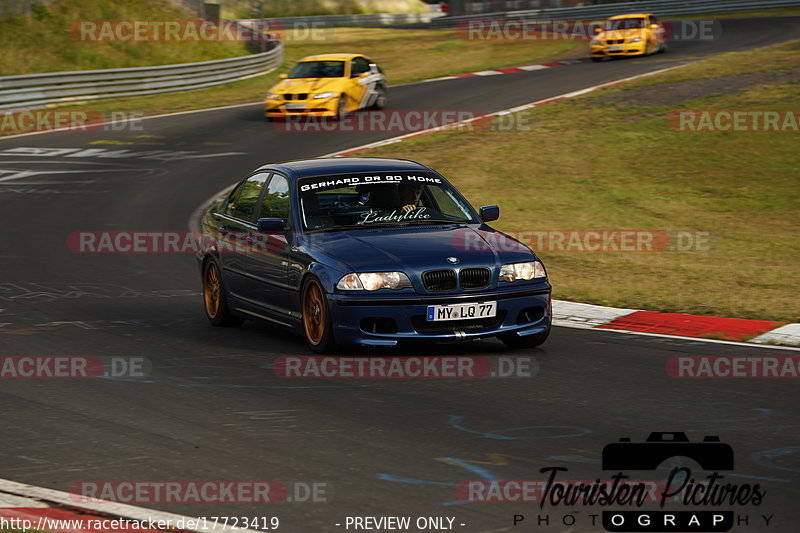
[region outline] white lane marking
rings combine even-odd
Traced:
[[[185,523],[196,518],[140,507],[108,501],[79,502],[77,495],[51,489],[26,484],[0,478],[0,493],[5,493],[35,501],[64,505],[74,508],[85,509],[131,520],[154,522],[161,521],[168,521],[175,525],[180,519]],[[214,527],[212,522],[212,527],[184,530],[200,533],[211,531],[235,533],[252,532],[256,531],[240,528],[225,527],[221,525]],[[30,507],[36,507],[32,503]]]
[[[664,338],[668,339],[720,344],[745,347],[756,349],[770,349],[794,351],[800,351],[800,348],[784,346],[757,344],[750,342],[727,341],[723,340],[681,336],[656,333],[630,331],[626,330],[609,329],[605,328],[601,329],[595,328],[590,326],[578,325],[569,321],[554,320],[553,325],[561,327],[590,330],[594,332],[609,332],[633,335]]]
[[[533,71],[551,68],[544,65],[530,65],[526,66],[518,67],[519,68],[526,71]]]
[[[778,342],[786,344],[792,344],[796,345],[800,344],[800,323],[794,323],[790,324],[787,324],[752,339],[751,342],[766,344],[772,342]]]
[[[320,156],[321,158],[337,156],[402,141],[408,138],[438,131],[446,128],[451,129],[457,126],[467,124],[471,122],[489,117],[525,110],[534,107],[557,100],[570,98],[591,92],[609,86],[669,71],[689,65],[685,65],[678,65],[613,81],[541,100],[491,113],[470,118],[466,120],[415,132],[408,133],[395,137],[346,149]]]

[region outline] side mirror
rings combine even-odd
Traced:
[[[273,233],[279,233],[284,231],[285,227],[285,220],[278,218],[261,218],[257,220],[258,231],[262,232]]]
[[[288,75],[284,73],[280,73],[282,74],[279,74],[279,79],[283,80],[288,78]]]
[[[660,26],[657,24],[651,24],[650,27],[650,29],[656,30],[659,29]]]
[[[500,214],[500,210],[499,206],[495,205],[489,205],[480,207],[480,216],[483,222],[489,222],[494,221],[498,219]]]
[[[596,26],[595,25],[593,32],[596,35],[602,32],[602,29],[600,27]]]

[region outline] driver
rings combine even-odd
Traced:
[[[409,212],[417,209],[417,205],[420,200],[423,188],[422,184],[411,182],[402,182],[398,188],[398,195],[402,212]]]

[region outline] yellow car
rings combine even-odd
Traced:
[[[642,56],[666,51],[666,32],[662,23],[653,14],[627,14],[612,17],[607,20],[604,29],[597,28],[595,35],[591,41],[591,57],[593,61],[599,61],[607,57]]]
[[[368,58],[358,54],[324,54],[305,57],[292,68],[288,75],[282,74],[280,82],[269,90],[266,96],[264,109],[266,118],[281,118],[298,115],[328,117],[341,117],[356,110],[365,108],[382,109],[386,104],[386,79],[380,67]]]

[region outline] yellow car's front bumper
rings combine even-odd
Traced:
[[[629,43],[614,45],[591,45],[591,56],[595,58],[612,57],[621,57],[639,55],[645,54],[646,50],[646,42],[639,42],[635,43]]]
[[[294,116],[306,116],[333,117],[337,115],[338,111],[338,97],[329,97],[331,98],[319,99],[310,98],[300,101],[285,101],[282,99],[266,99],[264,106],[264,116],[270,118],[280,118]]]

